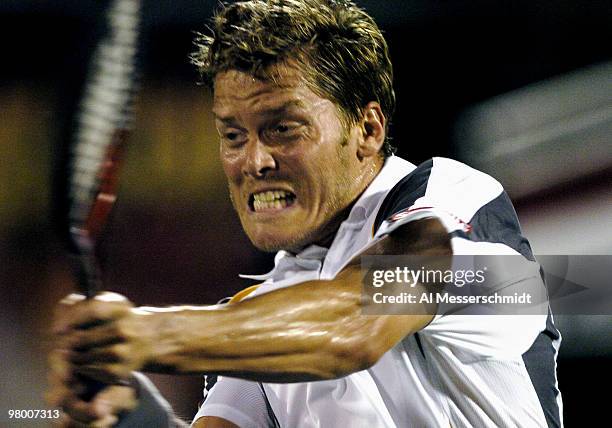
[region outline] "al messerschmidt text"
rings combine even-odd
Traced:
[[[395,295],[387,295],[380,292],[373,294],[373,301],[377,304],[429,303],[448,304],[531,304],[531,295],[525,292],[521,293],[515,293],[512,295],[501,295],[497,293],[490,295],[454,295],[446,293],[423,293],[419,296],[405,292]]]

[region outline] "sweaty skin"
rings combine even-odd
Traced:
[[[295,68],[282,65],[277,67],[278,79],[274,82],[255,79],[249,74],[237,71],[221,72],[215,80],[214,103],[213,109],[220,138],[220,155],[224,171],[228,179],[230,195],[245,232],[256,247],[267,251],[290,250],[296,252],[310,244],[329,244],[341,222],[348,215],[346,211],[378,173],[383,162],[377,151],[384,140],[384,119],[378,103],[373,103],[364,109],[367,117],[365,123],[355,124],[347,130],[335,104],[311,91]],[[254,207],[254,198],[282,190],[286,196],[276,199],[279,203],[259,203]],[[373,130],[365,130],[366,122],[372,122]]]
[[[337,378],[369,367],[402,338],[422,328],[431,321],[435,308],[415,308],[416,315],[362,316],[361,267],[355,263],[343,270],[335,279],[328,281],[311,281],[268,293],[233,305],[200,307],[186,306],[167,308],[133,308],[129,301],[117,299],[115,294],[105,293],[94,299],[82,301],[67,307],[69,314],[65,319],[68,324],[58,325],[58,330],[70,334],[71,359],[78,372],[105,382],[113,382],[127,377],[133,369],[172,374],[211,372],[267,382],[297,382]],[[401,232],[385,238],[369,250],[367,254],[425,254],[450,255],[451,251],[446,232],[437,220],[427,219],[404,225]],[[81,328],[94,321],[103,323],[97,327]]]
[[[111,384],[129,378],[132,371],[143,370],[164,373],[216,373],[268,382],[294,382],[337,378],[371,366],[398,341],[428,324],[436,308],[418,309],[415,315],[362,316],[361,267],[358,258],[333,280],[308,282],[268,293],[233,305],[219,306],[185,306],[169,308],[136,308],[122,296],[107,292],[87,301],[78,296],[70,296],[60,304],[54,330],[63,340],[62,360],[70,364],[74,372]],[[296,252],[311,244],[329,246],[339,225],[346,217],[352,205],[381,169],[383,162],[379,152],[385,138],[385,118],[377,102],[368,103],[359,122],[346,126],[335,104],[311,91],[294,67],[279,66],[279,78],[274,83],[257,79],[238,71],[220,72],[215,82],[214,112],[220,137],[220,153],[232,201],[247,235],[258,248],[270,251],[284,249]],[[447,232],[437,220],[427,219],[405,225],[368,250],[368,254],[451,254]],[[50,393],[50,398],[64,402],[64,410],[73,418],[87,411],[86,419],[114,416],[114,412],[99,414],[77,398],[65,405],[66,386],[71,381],[59,376],[58,387]],[[131,388],[114,385],[115,391],[127,394]],[[211,418],[204,425],[228,422]],[[120,410],[120,400],[113,403]]]

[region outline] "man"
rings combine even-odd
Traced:
[[[209,307],[137,308],[121,296],[107,293],[89,301],[72,295],[59,305],[56,330],[64,342],[53,358],[51,402],[63,407],[65,425],[171,426],[179,423],[138,370],[167,373],[215,373],[222,376],[210,391],[193,422],[196,427],[275,426],[287,427],[526,426],[561,426],[561,397],[556,387],[555,360],[560,338],[548,314],[528,316],[461,315],[441,312],[435,305],[411,305],[399,314],[363,315],[373,303],[362,296],[361,256],[393,254],[439,255],[484,254],[522,254],[526,267],[513,284],[533,277],[533,257],[505,192],[494,179],[457,162],[437,157],[417,167],[391,154],[386,135],[394,104],[391,67],[386,42],[371,17],[347,0],[255,0],[228,5],[215,17],[213,38],[202,37],[194,60],[214,88],[214,113],[220,137],[220,153],[234,207],[249,238],[260,249],[277,252],[273,272],[256,278],[264,283],[234,297],[229,304]],[[84,378],[103,382],[98,392],[88,402],[81,395],[87,387]],[[426,283],[413,284],[416,291],[427,292]]]

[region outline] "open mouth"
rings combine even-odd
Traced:
[[[279,210],[293,205],[296,199],[296,195],[290,192],[282,190],[272,190],[268,191],[260,192],[249,195],[249,206],[252,212],[259,212],[275,210]]]

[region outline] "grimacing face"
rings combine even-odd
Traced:
[[[349,129],[342,125],[337,107],[330,100],[320,97],[310,90],[296,68],[283,66],[279,78],[274,81],[256,79],[250,74],[235,70],[220,73],[215,77],[213,110],[220,139],[220,154],[223,168],[228,180],[230,196],[246,233],[255,246],[266,251],[290,250],[296,252],[310,244],[327,244],[346,215],[346,211],[374,177],[383,163],[379,156],[365,156],[360,148],[365,138],[359,123]]]

